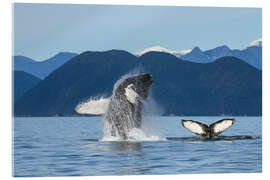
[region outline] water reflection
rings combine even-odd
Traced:
[[[120,141],[122,142],[102,142],[100,143],[107,146],[103,146],[105,151],[111,151],[113,156],[118,159],[119,159],[118,163],[120,164],[119,168],[115,171],[115,175],[119,175],[144,174],[150,173],[151,169],[146,167],[147,163],[145,159],[144,154],[142,151],[142,143],[140,142]]]
[[[104,150],[111,151],[136,151],[140,152],[142,147],[141,144],[141,142],[137,142],[123,141],[116,141],[112,142],[102,142],[100,143],[108,146],[104,146]]]
[[[142,148],[141,142],[120,141],[106,141],[90,140],[92,141],[88,141],[88,143],[80,146],[81,151],[86,151],[84,152],[91,151],[104,151],[123,152],[140,152]],[[86,141],[85,139],[82,141]]]

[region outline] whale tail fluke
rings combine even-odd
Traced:
[[[182,120],[181,122],[183,127],[184,127],[193,133],[194,133],[203,137],[205,137],[209,138],[214,137],[220,134],[229,128],[234,124],[235,120],[236,119],[223,119],[214,123],[209,126],[200,122],[199,122],[192,120]]]
[[[184,127],[193,133],[194,133],[201,136],[206,136],[208,130],[208,126],[200,122],[199,122],[192,120],[182,120],[181,122],[183,127]]]
[[[234,124],[235,120],[236,119],[224,119],[220,120],[210,125],[209,127],[211,130],[212,132],[213,130],[213,135],[216,136],[220,134],[229,128]]]

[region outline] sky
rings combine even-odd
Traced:
[[[114,49],[120,49],[135,53],[151,46],[161,46],[171,50],[179,51],[185,49],[191,49],[197,46],[204,50],[210,49],[222,45],[226,45],[233,49],[243,49],[251,42],[262,37],[262,12],[260,8],[232,8],[210,7],[192,7],[170,6],[146,6],[100,5],[52,4],[14,3],[13,8],[13,55],[23,55],[38,61],[46,60],[60,52],[70,52],[81,53],[85,51],[102,51]]]

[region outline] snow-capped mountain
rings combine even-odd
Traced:
[[[261,47],[262,47],[262,39],[261,38],[259,39],[254,41],[249,44],[248,47],[256,46]]]
[[[186,49],[188,50],[181,50],[180,53],[181,56],[185,55],[191,52],[193,50],[190,49]]]
[[[193,62],[202,63],[207,63],[212,62],[219,58],[227,56],[231,56],[236,57],[243,60],[253,66],[259,69],[262,69],[262,39],[258,39],[250,43],[249,44],[246,48],[241,50],[235,49],[233,50],[229,48],[229,47],[225,45],[219,46],[215,48],[204,51],[203,51],[198,47],[196,47],[191,50],[182,50],[180,51],[170,50],[160,46],[155,46],[148,48],[136,53],[135,55],[140,56],[148,52],[152,51],[165,52],[173,55],[184,60]]]
[[[164,52],[177,56],[175,57],[180,57],[184,55],[186,55],[186,54],[191,52],[191,50],[183,50],[179,51],[169,50],[163,47],[159,46],[152,46],[154,47],[150,47],[136,53],[135,54],[136,56],[140,56],[148,52],[155,51],[160,52]]]

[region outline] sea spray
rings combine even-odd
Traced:
[[[164,140],[166,139],[163,134],[164,134],[160,125],[159,118],[163,113],[164,111],[163,107],[156,102],[151,93],[150,96],[145,100],[143,108],[142,125],[141,129],[147,137],[152,137],[154,141],[154,139],[160,140]]]

